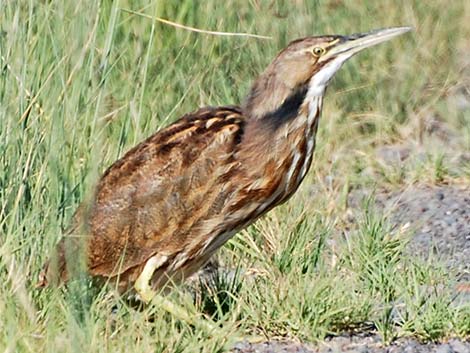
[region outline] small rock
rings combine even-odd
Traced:
[[[454,351],[450,345],[448,344],[443,344],[439,346],[438,346],[436,350],[436,353],[454,353]]]
[[[456,221],[454,217],[449,216],[445,216],[447,217],[444,217],[444,221],[446,222],[447,226],[450,226],[456,222],[454,221]]]
[[[449,344],[452,348],[455,353],[470,353],[470,344],[468,345],[464,345],[462,342],[455,339],[453,339],[449,341]]]
[[[421,232],[424,233],[429,233],[431,231],[431,227],[427,226],[426,226],[422,228]]]

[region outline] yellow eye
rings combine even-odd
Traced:
[[[311,52],[314,57],[318,57],[324,54],[326,50],[322,47],[315,47],[311,49]]]

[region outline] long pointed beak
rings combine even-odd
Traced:
[[[389,40],[399,35],[403,34],[412,30],[412,27],[395,27],[393,28],[380,29],[365,33],[360,33],[347,36],[339,37],[338,40],[325,55],[321,58],[321,62],[344,54],[349,57],[362,50]]]

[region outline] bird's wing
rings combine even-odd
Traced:
[[[238,107],[208,107],[183,117],[175,123],[155,134],[132,149],[105,172],[97,186],[94,199],[87,216],[87,227],[90,233],[88,241],[88,266],[92,275],[114,276],[142,263],[157,252],[165,256],[173,256],[189,242],[196,223],[204,217],[206,221],[221,212],[227,195],[221,191],[220,183],[237,165],[234,154],[242,138],[245,119]]]

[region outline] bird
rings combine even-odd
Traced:
[[[66,282],[72,278],[79,254],[83,252],[83,265],[87,274],[94,278],[116,284],[119,293],[134,293],[144,303],[150,303],[158,292],[168,284],[184,281],[206,264],[214,253],[235,234],[248,226],[275,207],[285,202],[296,192],[311,166],[316,142],[316,136],[327,86],[340,67],[356,53],[410,31],[411,27],[392,27],[358,34],[310,36],[290,42],[255,80],[242,104],[203,108],[187,114],[144,140],[111,165],[100,178],[89,201],[79,206],[68,229],[43,267],[38,283],[40,287]]]

